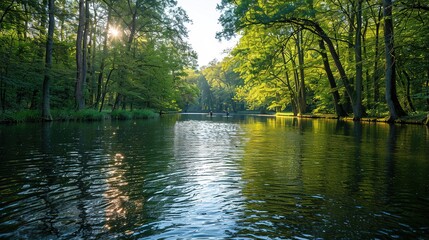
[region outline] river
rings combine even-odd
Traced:
[[[362,239],[429,238],[429,129],[423,126],[344,122],[335,120],[283,118],[279,117],[233,115],[229,117],[222,115],[181,114],[177,115],[165,115],[158,119],[130,121],[32,123],[0,126],[0,239],[262,239]]]

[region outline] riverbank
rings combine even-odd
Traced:
[[[104,111],[100,112],[96,110],[87,109],[79,111],[69,110],[52,110],[51,114],[52,114],[53,121],[99,121],[111,119],[118,120],[144,119],[155,118],[160,114],[151,109],[134,110],[130,111],[126,110]],[[0,113],[0,124],[8,124],[30,122],[43,122],[40,111],[34,110],[25,110],[27,111]],[[425,113],[417,113],[395,120],[394,123],[399,124],[405,124],[424,125],[429,126],[429,114]],[[334,119],[339,119],[347,121],[354,121],[353,117],[339,117],[334,114],[305,114],[300,116],[300,118],[311,118]],[[362,122],[373,122],[388,123],[388,117],[366,117],[359,120]],[[289,112],[282,112],[273,114],[278,117],[297,117]],[[249,112],[245,111],[238,114],[254,114],[254,112]]]
[[[418,113],[414,114],[410,114],[409,116],[403,117],[394,121],[394,123],[401,124],[407,124],[424,125],[429,126],[429,117],[428,119],[429,114],[425,113]],[[347,121],[353,121],[355,120],[351,117],[339,117],[333,114],[307,114],[299,116],[302,118],[314,118],[335,119],[339,119]],[[373,122],[388,123],[389,121],[388,117],[365,117],[360,120],[362,122]],[[290,113],[276,113],[276,116],[283,117],[297,117]]]
[[[158,115],[156,112],[150,109],[135,110],[129,111],[125,110],[105,111],[100,112],[96,110],[90,109],[87,109],[78,111],[72,110],[52,110],[51,113],[53,121],[99,121],[109,119],[123,120],[140,119],[147,119],[157,117]],[[11,112],[0,113],[0,124],[8,124],[28,122],[42,122],[41,112],[36,110],[25,110],[27,111]]]

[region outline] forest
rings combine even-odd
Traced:
[[[224,59],[215,59],[206,66],[197,67],[197,56],[188,42],[186,24],[192,21],[175,0],[59,0],[28,1],[24,0],[5,0],[0,3],[0,104],[2,116],[15,116],[20,112],[29,112],[44,120],[56,119],[62,110],[76,112],[135,111],[145,109],[156,111],[217,112],[227,111],[290,112],[297,116],[308,114],[332,114],[338,117],[348,117],[358,120],[367,117],[382,117],[391,122],[406,116],[425,116],[429,110],[429,4],[422,0],[381,0],[299,0],[295,1],[265,0],[220,0],[217,9],[222,14],[219,19],[222,29],[216,36],[220,40],[238,36],[240,40]]]
[[[32,110],[44,120],[50,120],[61,114],[60,110],[101,112],[106,111],[144,109],[179,109],[188,98],[197,94],[196,87],[184,81],[184,69],[195,67],[196,55],[187,42],[187,31],[184,24],[190,21],[184,10],[177,6],[176,1],[170,0],[145,1],[141,0],[103,0],[98,1],[82,0],[77,1],[65,0],[58,1],[50,0],[31,1],[21,0],[8,0],[0,2],[0,106],[3,114],[25,110]]]

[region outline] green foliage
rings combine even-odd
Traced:
[[[157,112],[156,114],[152,109],[142,109],[140,110],[134,110],[131,112],[132,114],[133,119],[144,119],[153,118],[157,116]]]
[[[60,109],[54,109],[56,110],[51,110],[51,114],[53,119],[55,120],[62,121],[74,120],[74,118],[73,116],[75,111],[74,110]]]
[[[8,112],[4,112],[0,114],[0,123],[7,123],[16,122],[14,118],[12,113]]]
[[[215,60],[201,70],[202,77],[201,82],[202,95],[204,103],[202,104],[207,106],[207,109],[203,110],[212,110],[220,112],[223,111],[236,111],[241,110],[236,104],[233,99],[236,92],[236,88],[242,85],[243,81],[238,74],[234,72],[235,63],[233,62],[231,58],[225,58],[222,62],[218,62]]]
[[[284,1],[222,0],[218,7],[223,12],[219,20],[224,29],[216,36],[229,38],[236,34],[241,36],[239,43],[227,58],[220,62],[214,61],[199,71],[195,71],[196,62],[196,55],[186,41],[187,31],[185,25],[190,19],[174,0],[152,1],[131,1],[95,0],[90,2],[88,37],[86,74],[84,94],[85,106],[93,111],[74,112],[75,105],[76,59],[77,1],[56,1],[54,43],[50,93],[50,102],[54,119],[71,120],[97,120],[107,116],[98,110],[109,109],[138,109],[214,111],[237,111],[247,109],[291,110],[295,113],[302,111],[322,113],[332,113],[335,109],[333,92],[337,91],[340,99],[338,103],[350,112],[355,103],[357,93],[362,91],[362,101],[368,114],[378,116],[386,113],[384,74],[385,64],[384,55],[382,7],[378,1],[362,1],[362,40],[357,42],[358,2],[342,0],[335,1],[291,0]],[[0,104],[2,121],[34,121],[38,119],[37,110],[41,108],[42,87],[48,22],[47,1],[8,1],[0,3]],[[400,102],[410,111],[429,110],[429,47],[427,39],[429,32],[429,13],[427,5],[420,1],[394,1],[393,16],[395,23],[395,48],[397,59],[397,92]],[[114,112],[112,118],[129,119],[140,116],[140,113]],[[327,52],[333,78],[328,77],[321,56],[321,52]],[[360,75],[356,69],[361,65],[363,69],[362,89],[356,83]],[[321,38],[327,44],[327,50],[322,50],[318,43]],[[358,49],[362,50],[362,61],[356,59]],[[118,29],[118,35],[112,35],[112,28]],[[331,90],[331,78],[337,84]]]
[[[26,110],[24,111],[12,112],[8,111],[0,114],[0,123],[14,123],[31,122],[41,121],[40,114],[41,116],[40,111],[34,110]]]
[[[197,100],[199,93],[200,95],[200,90],[198,87],[198,79],[199,75],[195,72],[192,70],[187,69],[186,73],[185,71],[186,75],[182,77],[177,81],[176,82],[176,86],[175,90],[177,106],[185,112],[189,110],[190,106],[197,104]]]
[[[131,112],[124,110],[116,110],[112,111],[111,115],[112,119],[123,120],[128,120],[132,119],[133,115]]]
[[[383,94],[386,93],[384,79],[385,59],[383,32],[382,6],[376,1],[362,1],[362,18],[359,18],[360,10],[356,1],[313,1],[309,0],[295,1],[263,1],[247,0],[239,1],[223,0],[218,7],[222,12],[220,19],[223,29],[217,36],[228,38],[236,34],[242,35],[239,44],[233,49],[232,54],[236,65],[234,69],[244,81],[244,86],[237,89],[235,100],[245,102],[250,109],[264,107],[275,109],[293,108],[295,114],[300,105],[308,105],[307,111],[318,113],[332,113],[338,104],[349,112],[362,102],[369,115],[380,116],[388,112]],[[394,2],[395,33],[398,85],[397,93],[402,104],[412,111],[414,109],[429,109],[428,93],[429,85],[429,48],[427,39],[428,33],[429,13],[427,5],[410,1]],[[320,56],[325,51],[328,55],[329,70]],[[322,50],[318,42],[321,38],[329,48]],[[363,20],[361,30],[358,35],[358,18]],[[327,71],[332,71],[332,76],[328,82]],[[340,99],[333,97],[336,90]],[[362,66],[362,72],[357,70],[357,66]],[[305,88],[305,96],[299,93]],[[336,85],[332,87],[332,78]],[[360,57],[363,62],[357,62]],[[357,93],[362,93],[360,98]]]
[[[90,109],[83,109],[85,110],[81,110],[73,112],[72,117],[72,119],[79,121],[97,121],[102,120],[105,118],[105,114],[96,110]]]
[[[177,109],[191,100],[196,91],[195,87],[181,81],[184,74],[184,69],[196,67],[196,55],[186,41],[187,31],[185,24],[190,21],[184,10],[177,6],[177,2],[172,0],[154,1],[96,1],[90,1],[89,15],[83,20],[88,21],[87,49],[81,51],[86,53],[86,83],[83,90],[85,106],[95,109],[92,114],[87,111],[76,113],[54,110],[58,119],[98,119],[97,111],[111,105],[116,108],[136,108]],[[15,112],[26,109],[41,109],[42,85],[44,74],[45,49],[47,36],[48,16],[46,1],[10,1],[1,5],[0,14],[2,18],[0,24],[0,106],[2,110]],[[78,1],[55,1],[55,26],[52,70],[49,74],[51,78],[50,91],[50,104],[52,109],[75,109],[76,57],[76,43],[78,20],[75,15],[78,10]],[[118,35],[113,35],[109,29],[117,29]]]
[[[28,110],[24,111],[20,111],[15,114],[15,117],[18,122],[32,122],[39,121],[40,119],[40,111],[36,110]]]
[[[112,119],[120,120],[141,119],[147,119],[156,117],[159,115],[151,109],[143,109],[130,111],[124,110],[116,110],[111,112],[100,112],[96,110],[90,109],[86,109],[77,111],[72,109],[57,109],[51,111],[52,116],[54,121],[99,121],[111,118]],[[42,121],[40,111],[36,110],[24,110],[26,111],[12,112],[8,111],[0,114],[0,123],[12,123],[33,122],[37,122]]]

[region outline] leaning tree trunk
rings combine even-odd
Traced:
[[[426,120],[425,125],[429,126],[429,111],[426,118]]]
[[[54,13],[54,0],[49,0],[48,6],[49,16],[49,20],[48,33],[46,45],[45,66],[45,70],[43,83],[42,112],[42,119],[45,121],[51,121],[52,117],[50,111],[50,91],[49,93],[50,87],[51,73],[52,63],[53,41],[54,28],[55,24]]]
[[[400,104],[397,96],[396,85],[396,62],[394,44],[394,34],[392,14],[392,9],[393,5],[392,0],[383,0],[384,27],[385,52],[386,62],[385,78],[386,90],[386,100],[389,110],[390,115],[388,121],[393,121],[397,119],[402,116],[406,115]]]
[[[325,45],[323,40],[319,40],[319,46],[321,50],[320,53],[322,57],[324,65],[324,68],[327,75],[330,86],[330,91],[333,97],[335,110],[338,117],[346,117],[347,113],[340,102],[341,98],[338,91],[334,76],[332,72],[326,51]]]
[[[330,54],[340,75],[341,80],[345,88],[347,94],[353,106],[356,104],[355,97],[355,92],[348,78],[339,56],[335,47],[331,39],[326,33],[323,29],[318,23],[308,20],[303,20],[305,24],[313,27],[314,28],[313,32],[323,39],[327,46]],[[353,112],[356,108],[353,107]],[[356,115],[355,111],[353,114]]]
[[[303,35],[302,34],[302,30],[299,30],[296,41],[296,45],[298,54],[298,66],[299,72],[297,84],[298,84],[297,95],[298,93],[298,100],[299,106],[298,104],[299,111],[298,115],[303,115],[306,111],[307,106],[306,101],[306,91],[305,87],[304,62],[304,52],[302,44]]]
[[[298,115],[297,104],[297,95],[295,91],[292,87],[290,83],[289,72],[286,66],[287,66],[287,62],[285,52],[285,48],[286,47],[282,46],[282,51],[281,51],[284,69],[285,77],[285,81],[282,81],[286,86],[289,91],[291,102],[292,107],[293,115],[296,116]]]

